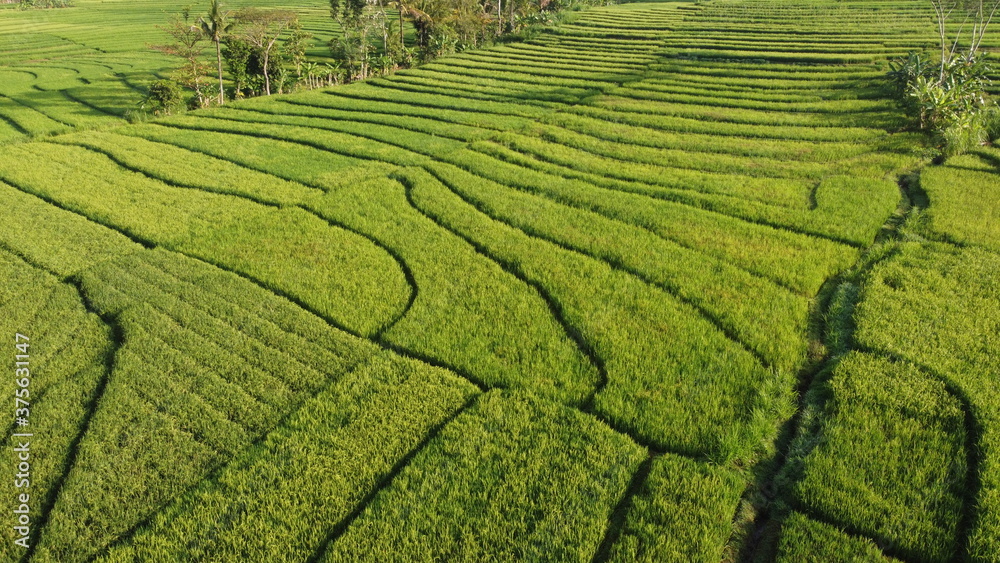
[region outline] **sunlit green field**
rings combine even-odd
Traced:
[[[0,12],[0,321],[13,358],[15,332],[30,337],[33,449],[29,549],[13,543],[19,533],[4,522],[0,558],[12,561],[123,561],[1000,561],[1000,406],[995,391],[1000,371],[1000,153],[991,147],[934,166],[882,86],[888,59],[933,45],[934,30],[928,6],[916,0],[722,0],[623,4],[580,11],[529,39],[461,53],[363,83],[249,100],[139,123],[124,120],[147,84],[173,63],[146,47],[164,39],[156,28],[181,2],[78,1],[72,9]],[[290,3],[254,2],[296,9],[314,37],[310,55],[321,60],[336,29],[325,2]],[[7,475],[0,480],[0,513],[9,514],[19,490]],[[0,475],[17,467],[13,447],[4,447]],[[0,397],[14,397],[18,382],[0,378]]]

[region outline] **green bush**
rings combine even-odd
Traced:
[[[161,79],[151,84],[146,95],[140,105],[141,109],[149,108],[156,116],[170,115],[182,107],[184,102],[183,90],[179,83],[171,79]]]
[[[967,152],[989,141],[994,134],[1000,108],[988,95],[993,70],[988,54],[976,52],[955,57],[943,63],[930,63],[913,52],[905,59],[894,61],[889,76],[898,100],[919,128],[930,133],[937,147],[944,156],[953,156]]]

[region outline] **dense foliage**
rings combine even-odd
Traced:
[[[898,100],[919,128],[929,132],[937,149],[945,156],[960,154],[996,139],[1000,133],[1000,105],[988,95],[994,67],[988,53],[982,46],[993,19],[1000,7],[1000,0],[930,0],[939,32],[940,56],[935,62],[915,52],[890,63],[891,69],[888,75]],[[967,25],[972,28],[967,40],[964,34]],[[962,23],[957,32],[953,30],[956,23]]]

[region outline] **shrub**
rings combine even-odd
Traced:
[[[144,109],[148,107],[153,110],[154,115],[169,115],[181,106],[183,102],[183,97],[180,84],[173,80],[169,79],[162,79],[155,82],[150,86],[147,94],[140,103],[140,109]]]

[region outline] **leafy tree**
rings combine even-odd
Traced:
[[[174,73],[175,80],[185,87],[194,91],[196,95],[196,105],[203,108],[207,103],[207,99],[202,90],[203,86],[203,78],[207,71],[207,66],[201,61],[202,43],[206,38],[200,26],[191,21],[190,8],[184,7],[180,15],[172,15],[167,26],[157,26],[172,37],[175,42],[164,45],[153,45],[152,49],[183,59],[183,66]]]
[[[947,80],[946,70],[948,66],[953,64],[955,57],[964,55],[968,59],[974,58],[981,48],[983,40],[990,25],[1000,6],[1000,0],[930,0],[935,16],[935,22],[938,28],[941,57],[939,69],[939,83],[943,83]],[[953,42],[948,35],[948,24],[957,13],[960,18],[964,13],[964,18]],[[971,23],[970,40],[967,52],[960,48],[962,35],[965,27]]]
[[[296,71],[296,76],[301,78],[303,67],[306,57],[306,44],[313,36],[309,33],[304,31],[300,23],[296,20],[290,27],[291,30],[290,35],[284,47],[285,52],[291,59]]]
[[[988,29],[1000,7],[1000,0],[929,0],[933,8],[939,35],[940,60],[933,63],[915,53],[892,63],[888,76],[893,85],[897,97],[919,128],[930,132],[943,156],[959,154],[986,142],[995,134],[1000,115],[1000,107],[988,95],[992,70],[987,54],[980,50]],[[962,18],[954,37],[949,37],[949,29],[954,28],[952,19]]]
[[[243,40],[257,49],[261,57],[264,91],[266,95],[271,95],[272,62],[278,42],[284,34],[288,30],[297,22],[298,18],[294,12],[285,10],[263,10],[256,8],[245,8],[236,13],[234,18],[239,25],[238,29],[235,33]]]
[[[169,115],[182,104],[183,100],[182,90],[176,81],[167,79],[162,79],[153,83],[140,105],[144,110],[147,106],[153,111],[154,115]]]
[[[250,86],[251,80],[251,60],[254,56],[254,49],[249,43],[238,37],[230,36],[224,39],[225,44],[222,53],[233,82],[233,95],[238,99],[245,96]]]
[[[218,75],[219,96],[218,101],[220,105],[224,104],[223,66],[222,62],[221,43],[224,35],[229,31],[232,26],[228,21],[229,12],[222,10],[220,0],[211,0],[209,11],[207,18],[203,17],[199,20],[202,33],[213,41],[216,48]]]
[[[383,39],[383,53],[388,52],[388,32],[387,15],[384,0],[330,0],[331,14],[343,31],[343,35],[331,41],[331,50],[335,58],[345,64],[354,78],[365,79],[369,75],[373,54],[372,37],[377,34]]]

